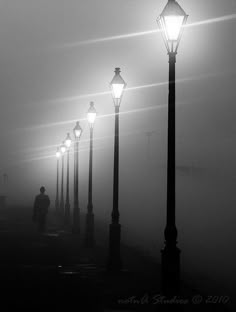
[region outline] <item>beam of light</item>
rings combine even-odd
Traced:
[[[71,43],[67,43],[59,47],[62,48],[71,48],[88,45],[99,43],[123,39],[127,39],[137,37],[144,36],[160,32],[160,30],[156,29],[155,30],[151,30],[147,31],[133,33],[120,35],[105,37],[96,39],[92,39],[76,42]]]
[[[27,158],[13,162],[7,166],[7,168],[8,170],[12,168],[21,166],[22,164],[29,163],[36,161],[39,161],[48,159],[55,158],[55,153],[54,155],[50,155],[38,157]]]
[[[50,158],[56,158],[54,150],[56,145],[51,145],[47,146],[43,146],[34,148],[28,148],[28,154],[32,153],[30,157],[26,158],[21,162],[28,162]],[[126,137],[145,134],[147,132],[141,131],[129,131],[124,133],[120,133],[120,137]],[[90,142],[90,138],[85,138],[87,139],[81,139],[80,142],[81,146],[80,147],[80,152],[89,151],[89,147],[84,145]],[[97,137],[93,139],[94,143],[96,143],[100,144],[102,140],[103,141],[110,139],[109,140],[114,138],[114,134],[107,136],[103,136]],[[74,147],[73,147],[75,142],[73,141],[70,149],[69,152],[70,155],[74,155]],[[34,154],[38,154],[41,152],[41,156],[35,157]],[[25,152],[25,150],[21,150],[14,154],[19,154],[19,152]],[[93,148],[96,149],[102,149],[97,146]],[[152,106],[154,107],[150,107],[150,109],[155,109],[156,107]],[[156,132],[158,131],[152,131],[154,132],[152,133]],[[44,155],[42,155],[43,152]]]
[[[18,127],[17,132],[22,131],[28,131],[37,130],[54,127],[72,124],[78,121],[80,122],[87,121],[86,117],[82,118],[79,118],[70,120],[51,123],[46,124],[42,124],[29,127],[19,128]],[[62,98],[59,98],[47,101],[47,103],[62,103],[81,100],[79,99],[84,98],[92,98],[96,96],[100,96],[104,95],[111,94],[110,90],[109,92],[103,92],[97,93],[78,96]],[[167,82],[160,82],[162,83],[157,83],[140,86],[132,87],[133,88],[128,88],[124,91],[132,91],[155,87],[167,84]],[[96,119],[113,116],[115,115],[113,112],[112,114],[102,115],[97,115]],[[126,113],[121,113],[124,114]]]
[[[60,126],[73,124],[77,121],[83,122],[88,120],[85,116],[84,118],[79,118],[71,120],[57,122],[32,126],[30,127],[18,128],[16,132],[23,131],[30,131],[43,129]],[[83,98],[93,98],[97,96],[111,95],[110,91],[106,92],[100,92],[91,94],[87,94],[70,97],[58,98],[46,101],[48,103],[55,104],[69,102],[73,101],[77,101]],[[220,73],[211,73],[180,79],[176,79],[176,83],[180,83],[193,81],[197,80],[217,77],[219,75],[233,74],[229,72],[222,72]],[[126,88],[124,92],[127,92],[141,90],[163,86],[167,85],[168,81],[162,82],[143,85]],[[121,115],[128,114],[133,112],[135,113],[141,110],[141,111],[145,110],[149,110],[149,107],[142,109],[129,111],[125,112],[120,112]],[[96,119],[107,117],[111,117],[116,114],[112,114],[102,115],[98,115]],[[157,108],[161,105],[153,107]]]
[[[69,43],[64,44],[57,47],[60,48],[66,49],[73,48],[100,43],[124,39],[126,39],[138,37],[155,34],[159,32],[160,32],[159,28],[154,30],[145,31],[133,33],[120,35],[105,37],[96,39],[92,39],[81,41]],[[219,17],[209,19],[188,24],[183,27],[187,27],[186,28],[198,26],[209,24],[232,20],[236,19],[236,14],[229,14],[231,15],[227,15]]]
[[[28,158],[29,159],[24,159],[18,162],[21,163],[25,163],[30,162],[39,161],[47,159],[55,158],[55,154],[51,155],[43,156]]]
[[[202,21],[196,22],[190,24],[186,24],[184,27],[186,28],[191,27],[199,26],[203,25],[216,23],[226,21],[232,20],[236,19],[236,14],[230,14],[232,15],[227,15],[223,16],[210,19]]]
[[[110,91],[104,91],[106,92],[101,92],[86,94],[75,96],[60,98],[52,99],[47,101],[48,104],[56,104],[61,103],[78,101],[82,99],[91,98],[107,95],[111,95],[112,97],[112,92]],[[159,82],[161,83],[156,83],[144,85],[142,86],[130,87],[125,89],[124,92],[131,91],[135,91],[135,90],[148,88],[160,86],[165,85],[168,83],[166,82]],[[79,120],[85,120],[86,118],[82,119]]]
[[[45,156],[31,157],[16,161],[17,162],[13,162],[7,166],[7,168],[8,170],[14,167],[19,167],[21,165],[38,161],[47,160],[55,159],[55,163],[56,161],[55,153],[51,154],[49,154]],[[79,152],[81,153],[89,151],[89,148],[87,147],[85,148],[80,148],[80,150]],[[94,147],[94,150],[101,150],[106,149],[103,147]],[[72,151],[71,154],[73,154]]]
[[[16,167],[23,164],[50,159],[54,159],[56,163],[56,160],[55,153],[50,151],[51,150],[46,150],[46,149],[51,146],[45,146],[40,148],[43,150],[44,148],[46,155],[43,155],[35,157],[32,156],[18,161],[13,163],[9,165],[7,169],[14,167]],[[136,136],[140,137],[144,137],[149,133],[154,134],[155,132],[158,136],[162,135],[158,129],[154,129],[154,130],[148,132],[144,130],[145,131],[136,130],[128,131],[123,133],[121,132],[119,136],[121,137],[119,138],[127,138]],[[93,149],[95,151],[102,151],[113,148],[112,145],[106,146],[108,145],[102,144],[101,145],[101,141],[112,140],[114,139],[114,135],[112,134],[108,136],[102,136],[94,138],[94,143],[98,143],[100,145],[99,146],[96,144]],[[88,153],[90,149],[88,145],[81,145],[80,148],[79,152],[83,154],[84,152]],[[129,148],[132,145],[136,145],[136,144],[132,139],[128,144]],[[90,139],[83,139],[85,140],[81,140],[81,143],[88,143]],[[70,150],[70,155],[73,156],[74,154],[74,150],[72,147]],[[151,109],[156,109],[156,107],[152,106],[154,107],[148,107]],[[177,137],[178,141],[180,137]],[[124,140],[122,144],[125,144]]]
[[[71,102],[76,101],[83,99],[87,99],[88,98],[102,96],[112,94],[111,91],[106,91],[104,92],[100,92],[88,94],[84,94],[76,96],[68,97],[64,98],[60,98],[49,100],[48,99],[47,103],[52,104],[56,102],[58,103],[59,102],[63,102],[67,101]]]
[[[57,126],[61,126],[71,124],[77,122],[75,121],[79,121],[88,120],[85,118],[81,119],[80,117],[80,119],[76,119],[72,120],[62,121],[53,123],[43,124],[27,127],[21,128],[17,128],[17,132],[22,131],[28,131],[37,130],[53,127]]]
[[[45,160],[51,159],[55,159],[55,163],[56,161],[55,153],[51,154],[48,153],[47,155],[35,157],[31,157],[20,160],[8,166],[8,169],[14,166],[18,166],[22,164],[28,163]],[[126,137],[143,134],[145,132],[137,131],[132,131],[134,132],[120,133],[120,137]],[[81,146],[79,150],[79,153],[88,153],[90,149],[89,146]],[[109,139],[113,139],[114,137],[114,135],[110,135],[112,136],[106,136],[94,139],[94,141],[99,141]],[[105,146],[94,146],[93,151],[105,150],[109,147]],[[70,149],[70,155],[74,155],[74,150],[72,149]],[[85,140],[83,141],[89,141],[89,139]],[[130,142],[129,145],[130,147]]]
[[[51,154],[51,152],[47,150],[47,155],[44,155],[36,157],[31,157],[20,160],[8,166],[8,169],[14,167],[16,167],[20,165],[44,160],[52,159],[56,162],[55,152]],[[101,136],[97,138],[94,138],[94,142],[96,142],[100,144],[99,146],[97,145],[94,146],[93,151],[100,151],[109,150],[113,148],[113,145],[108,145],[102,144],[98,141],[103,141],[109,139],[114,139],[114,135],[113,134],[109,136]],[[140,138],[141,137],[145,138],[146,134],[147,136],[147,131],[133,130],[134,131],[130,131],[123,133],[119,134],[120,138],[127,138],[136,136]],[[87,144],[87,146],[81,145],[79,151],[79,153],[83,154],[89,152],[90,148]],[[157,129],[153,130],[148,132],[153,134],[155,133],[159,136],[161,135],[160,131]],[[137,145],[135,141],[131,140],[128,144],[128,147]],[[70,149],[70,155],[73,156],[74,154],[74,149]],[[80,142],[82,143],[89,142],[89,138]],[[124,140],[123,143],[121,142],[122,144],[126,144]],[[179,137],[177,137],[178,141]]]
[[[107,91],[105,92],[100,92],[88,94],[79,95],[70,97],[58,98],[53,99],[46,101],[49,104],[55,104],[69,102],[78,101],[85,98],[92,98],[100,96],[109,95],[113,96],[111,91]],[[129,87],[124,90],[124,94],[126,92],[133,91],[150,88],[158,87],[167,85],[170,82],[166,81],[165,82],[161,82],[143,85],[139,86]],[[205,74],[196,76],[188,77],[189,78],[176,79],[176,83],[180,83],[182,82],[198,80],[202,78],[208,78],[217,76],[219,74],[213,73],[208,73],[210,74]],[[222,73],[221,71],[220,75],[226,74],[230,74],[228,73]],[[82,118],[84,119],[79,119],[82,120],[86,120],[86,118]]]
[[[22,149],[16,151],[11,153],[11,156],[22,154],[22,155],[26,154],[27,155],[36,155],[40,153],[42,154],[44,151],[44,153],[48,153],[48,151],[54,152],[54,156],[56,159],[56,151],[57,147],[61,144],[54,144],[52,145],[48,145],[36,147],[30,147]]]
[[[44,124],[34,126],[25,128],[21,128],[17,130],[19,131],[28,131],[44,129],[53,127],[57,127],[63,125],[67,125],[75,123],[77,121],[87,121],[87,118],[82,118],[84,119],[78,119],[70,120],[59,122]],[[164,106],[166,105],[159,105],[157,106],[152,106],[138,109],[122,112],[120,112],[120,115],[130,114],[133,113],[137,113],[150,110],[159,108]],[[110,114],[99,115],[95,118],[97,119],[101,119],[104,118],[111,117],[115,116],[115,112]],[[50,147],[56,147],[59,145],[53,145]],[[149,86],[143,86],[144,89],[145,88],[147,88]],[[136,89],[141,88],[142,88],[142,87],[136,87]]]
[[[52,149],[56,151],[56,148],[59,147],[60,144],[55,144],[51,145],[44,146],[34,147],[30,147],[17,151],[17,155],[20,151],[22,153],[39,152],[45,150],[52,150]]]
[[[14,154],[19,154],[20,152],[25,153],[39,154],[41,151],[41,155],[44,151],[44,155],[46,153],[52,152],[53,154],[49,156],[32,157],[28,159],[35,160],[39,160],[50,157],[54,157],[56,160],[55,152],[54,154],[55,147],[59,146],[57,145],[47,145],[49,146],[44,146],[33,148],[28,148],[26,152],[26,150],[21,150]],[[145,133],[142,131],[132,131],[124,133],[120,133],[120,137],[126,137],[134,135],[139,135]],[[96,143],[96,142],[100,143],[100,142],[108,139],[112,139],[115,137],[112,135],[108,136],[104,136],[96,137],[92,140]],[[73,147],[75,142],[73,140],[71,147],[68,154],[73,155],[74,153],[74,147]],[[80,144],[86,144],[91,140],[88,138],[84,139],[80,139]],[[80,150],[81,151],[87,151],[90,149],[86,146],[81,145]],[[148,107],[151,109],[156,109],[156,107],[152,106],[154,107]]]

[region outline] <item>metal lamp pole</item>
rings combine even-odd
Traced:
[[[176,191],[175,187],[176,183],[176,161],[175,150],[176,146],[175,137],[175,127],[176,129],[175,118],[175,68],[177,51],[182,33],[182,26],[186,24],[187,16],[186,14],[180,6],[175,0],[169,0],[163,11],[157,20],[160,28],[162,31],[163,37],[167,50],[169,58],[169,84],[168,107],[168,135],[167,144],[168,148],[167,155],[167,213],[166,226],[164,231],[165,245],[161,252],[162,254],[162,291],[169,294],[175,294],[179,291],[180,273],[180,250],[177,246],[177,231],[175,219]]]
[[[92,174],[93,168],[93,134],[94,124],[96,117],[97,114],[93,102],[90,102],[90,107],[87,114],[87,118],[90,128],[90,140],[89,161],[89,172],[88,193],[88,202],[87,209],[86,224],[85,245],[88,247],[93,247],[94,245],[94,215],[93,210],[92,189],[92,180],[93,172]]]
[[[121,226],[119,223],[119,207],[118,203],[119,197],[119,108],[121,101],[124,89],[127,86],[120,74],[120,68],[116,68],[114,77],[110,84],[111,89],[112,91],[115,108],[115,123],[114,146],[114,160],[113,183],[113,202],[112,219],[109,230],[109,248],[108,269],[109,271],[116,272],[120,271],[122,267],[122,263],[120,255],[120,246]]]
[[[64,144],[60,147],[61,153],[62,158],[61,156],[62,162],[61,160],[62,165],[61,172],[61,189],[60,206],[60,215],[63,216],[64,214],[64,155],[66,151],[66,148]]]
[[[59,211],[59,161],[61,154],[59,149],[58,147],[56,154],[57,161],[56,176],[56,192],[55,207],[55,211],[58,215]]]
[[[79,171],[79,140],[81,136],[82,132],[82,130],[79,124],[79,122],[77,122],[75,127],[73,130],[75,138],[74,153],[74,201],[73,220],[73,227],[72,232],[77,235],[80,231],[80,220],[79,201],[79,179],[78,175]]]
[[[66,197],[65,210],[64,221],[65,225],[68,225],[70,222],[70,209],[69,192],[69,164],[70,148],[72,141],[70,137],[70,134],[68,133],[66,138],[65,140],[65,144],[67,148],[67,173],[66,190]]]

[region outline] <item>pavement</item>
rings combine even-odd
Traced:
[[[108,238],[103,224],[96,224],[96,244],[94,248],[85,248],[84,243],[83,226],[80,234],[72,234],[71,226],[65,227],[52,212],[48,218],[48,224],[46,233],[40,234],[33,223],[31,209],[16,207],[11,207],[0,211],[0,302],[1,311],[14,311],[23,309],[25,311],[108,311],[201,311],[229,311],[226,298],[224,304],[208,303],[204,294],[183,282],[180,295],[172,298],[165,298],[160,291],[160,265],[147,255],[140,251],[122,244],[122,253],[125,257],[125,269],[116,275],[109,274],[106,269]],[[81,224],[85,224],[85,216],[81,215]]]

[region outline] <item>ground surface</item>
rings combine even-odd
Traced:
[[[91,249],[85,248],[84,243],[83,226],[80,234],[71,234],[71,227],[64,227],[55,215],[49,215],[47,232],[43,235],[38,233],[31,219],[31,211],[23,208],[9,208],[0,212],[0,276],[1,284],[0,295],[2,311],[17,311],[23,309],[27,311],[78,311],[183,311],[228,311],[228,304],[214,304],[206,303],[206,297],[199,291],[194,289],[193,285],[187,286],[184,282],[179,297],[167,299],[160,296],[160,265],[139,251],[126,246],[122,246],[122,253],[125,257],[125,270],[116,276],[108,274],[106,270],[107,252],[107,239],[106,232],[102,231],[102,225],[96,224],[96,247]],[[81,216],[81,224],[84,224],[84,216]]]

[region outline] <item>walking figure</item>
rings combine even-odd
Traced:
[[[49,196],[45,194],[45,187],[42,186],[40,189],[40,194],[35,197],[33,212],[33,221],[37,224],[39,232],[43,232],[45,231],[46,223],[46,216],[48,212],[48,209],[50,205],[50,201]]]

